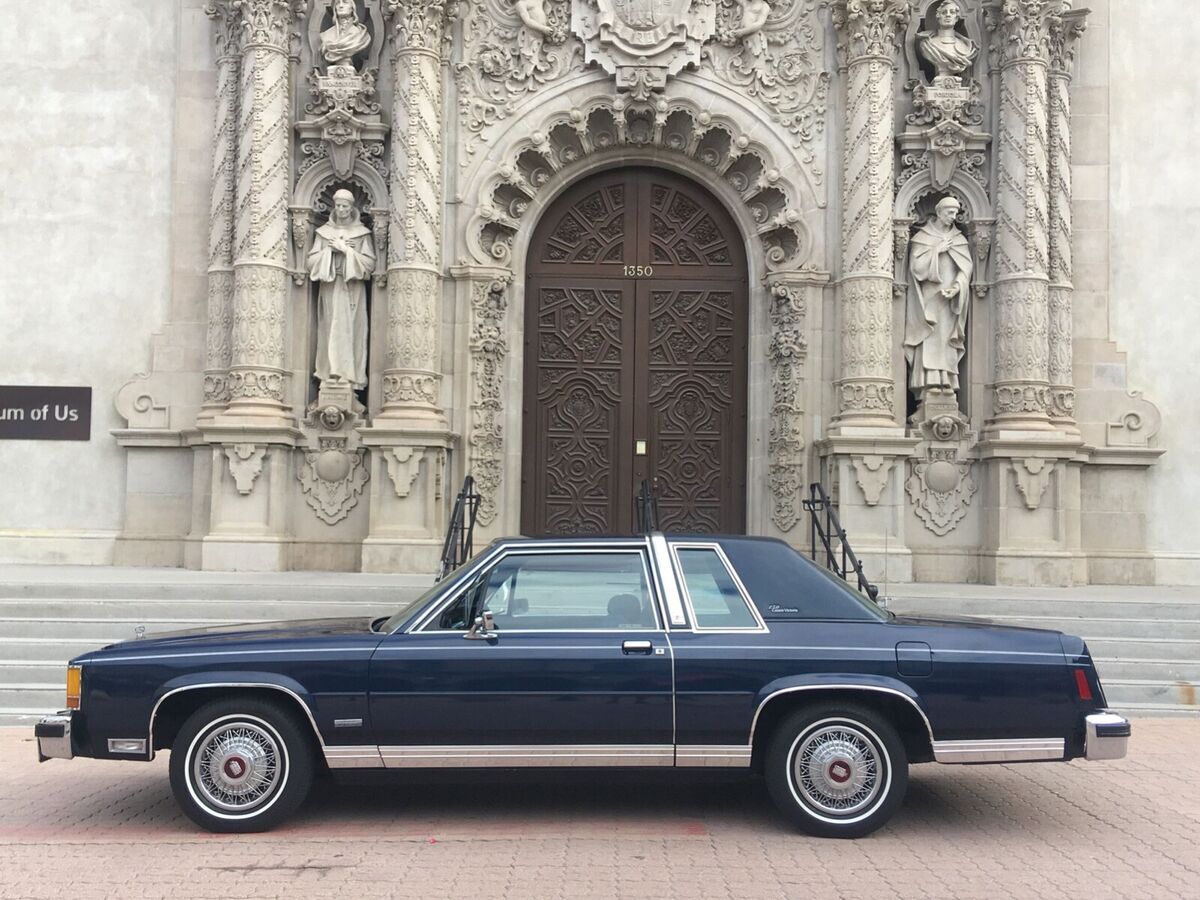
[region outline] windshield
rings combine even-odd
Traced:
[[[428,602],[441,590],[447,586],[446,580],[434,584],[418,597],[405,604],[394,614],[373,630],[383,633],[390,633],[410,617],[421,607]]]

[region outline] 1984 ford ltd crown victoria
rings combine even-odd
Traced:
[[[213,832],[268,829],[298,808],[319,769],[434,767],[747,767],[762,773],[776,805],[803,830],[822,836],[857,837],[881,827],[903,802],[910,763],[999,763],[1122,758],[1131,731],[1127,720],[1105,709],[1103,691],[1084,641],[1058,632],[998,627],[982,621],[903,618],[874,605],[780,541],[759,538],[655,535],[641,537],[498,541],[448,579],[390,617],[244,625],[159,635],[82,654],[68,667],[67,709],[35,726],[40,758],[149,759],[169,747],[172,791],[188,817]]]

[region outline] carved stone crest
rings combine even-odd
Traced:
[[[686,66],[698,64],[702,45],[714,35],[716,30],[716,10],[712,0],[573,0],[572,28],[585,45],[586,61],[596,61],[605,71],[615,75],[618,89],[629,92],[637,99],[646,100],[653,91],[662,91],[668,78],[676,74]]]
[[[914,505],[914,512],[931,532],[940,537],[951,532],[967,513],[967,507],[978,487],[970,475],[971,462],[955,459],[953,449],[931,450],[928,458],[912,461],[912,473],[906,483],[906,489]]]
[[[304,453],[305,460],[298,474],[305,500],[321,520],[327,524],[332,525],[347,517],[357,503],[358,498],[369,478],[369,472],[363,464],[364,448],[350,452],[330,445],[318,450]]]

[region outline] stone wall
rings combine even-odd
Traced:
[[[55,10],[14,0],[0,0],[0,51],[7,62],[0,102],[0,168],[5,173],[0,195],[0,244],[6,261],[0,286],[0,309],[4,323],[0,348],[0,383],[93,386],[92,439],[89,443],[0,441],[0,560],[110,562],[113,538],[121,527],[125,502],[125,454],[108,433],[124,424],[113,407],[114,396],[133,368],[149,369],[151,334],[165,321],[171,301],[172,227],[179,196],[172,183],[173,139],[181,4],[159,0],[100,0]],[[212,93],[209,84],[192,84],[186,91],[201,95]]]
[[[1200,129],[1200,85],[1194,60],[1199,27],[1191,4],[1175,0],[1111,0],[1107,31],[1111,77],[1108,132],[1097,131],[1096,144],[1102,144],[1107,133],[1109,204],[1093,203],[1087,214],[1110,221],[1110,283],[1112,336],[1128,354],[1128,386],[1152,396],[1162,413],[1162,444],[1169,450],[1149,475],[1148,549],[1155,553],[1159,583],[1200,583],[1200,415],[1196,392],[1198,370],[1196,334],[1200,331],[1200,297],[1195,266],[1200,220]]]

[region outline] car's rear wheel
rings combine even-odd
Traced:
[[[253,832],[267,830],[294,812],[306,798],[314,776],[314,762],[311,741],[296,718],[276,705],[256,698],[221,700],[205,705],[186,720],[173,743],[170,761],[170,780],[175,798],[187,816],[206,829],[216,832]]]
[[[822,704],[803,708],[784,719],[770,740],[765,761],[765,774],[770,794],[778,808],[803,830],[816,836],[850,838],[865,836],[884,825],[902,803],[907,787],[908,762],[901,736],[885,717],[866,707],[841,704]]]

